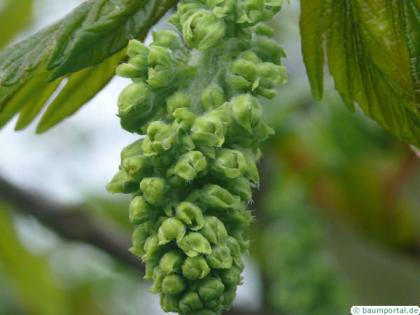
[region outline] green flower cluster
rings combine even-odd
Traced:
[[[261,22],[270,18],[280,9],[281,1],[245,0],[189,0],[179,1],[177,13],[170,19],[177,29],[160,31],[153,34],[153,42],[148,47],[135,40],[130,41],[127,52],[130,60],[116,69],[120,76],[131,78],[133,82],[123,90],[119,98],[119,114],[122,128],[145,136],[122,150],[119,171],[108,185],[108,191],[133,194],[128,216],[134,227],[132,252],[142,258],[146,267],[146,278],[153,280],[152,292],[160,293],[162,310],[187,315],[216,315],[229,308],[235,296],[236,288],[241,282],[241,273],[244,267],[240,257],[248,248],[246,231],[253,218],[247,206],[252,200],[252,188],[258,186],[259,180],[256,162],[260,156],[259,144],[273,132],[262,120],[259,96],[271,98],[275,95],[275,87],[286,80],[286,69],[281,65],[282,49],[271,37],[274,30]]]

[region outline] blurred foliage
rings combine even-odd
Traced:
[[[0,204],[0,232],[1,230],[0,247],[1,258],[0,261],[0,270],[1,274],[0,278],[4,277],[15,293],[19,303],[25,311],[22,313],[37,315],[55,315],[60,314],[64,315],[71,314],[70,302],[64,289],[56,277],[52,274],[46,261],[39,257],[32,255],[20,242],[13,226],[13,222],[7,209]],[[0,314],[7,311],[0,306]]]
[[[325,230],[326,224],[317,211],[313,209],[306,196],[305,185],[298,176],[288,174],[287,170],[279,171],[279,166],[268,165],[275,170],[266,175],[270,178],[259,209],[256,237],[255,254],[260,263],[266,285],[268,303],[274,309],[285,315],[328,315],[345,314],[351,304],[350,294],[342,276],[340,276],[333,260],[325,245],[326,234]]]
[[[6,45],[10,41],[26,27],[29,25],[33,18],[33,12],[34,0],[3,0],[0,4],[0,30],[6,30],[1,33],[0,40],[0,49]]]

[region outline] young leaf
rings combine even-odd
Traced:
[[[21,129],[27,126],[50,100],[51,95],[55,92],[60,81],[67,76],[68,80],[66,87],[56,96],[51,105],[53,109],[47,111],[37,131],[45,131],[64,118],[73,113],[98,92],[113,77],[113,69],[122,61],[124,54],[115,54],[122,50],[131,38],[144,38],[152,25],[174,4],[175,0],[158,0],[148,1],[126,0],[90,0],[83,3],[60,21],[20,42],[7,48],[0,52],[0,128],[19,112],[22,114],[15,129]],[[97,82],[86,84],[89,79],[94,77]]]
[[[380,0],[376,1],[348,0],[301,0],[302,9],[300,22],[304,60],[314,96],[318,98],[322,97],[324,56],[327,55],[329,68],[335,82],[335,86],[346,104],[352,109],[357,102],[365,113],[398,137],[413,144],[420,144],[420,3],[415,0]]]

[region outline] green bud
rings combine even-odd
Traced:
[[[226,308],[224,309],[229,309],[233,302],[236,296],[236,287],[233,287],[226,290],[223,295],[224,299],[223,300],[223,306]]]
[[[179,35],[175,32],[171,30],[160,30],[152,33],[153,39],[153,45],[155,46],[159,46],[168,48],[173,49],[178,49],[182,47],[182,44]]]
[[[137,78],[142,76],[142,69],[140,69],[134,65],[133,65],[129,63],[122,63],[124,64],[120,64],[116,69],[116,74],[121,77],[130,78]]]
[[[165,181],[163,178],[155,177],[146,177],[148,178],[143,178],[140,183],[140,188],[143,193],[144,197],[148,203],[154,205],[162,203],[163,200],[164,202],[164,197],[167,189]]]
[[[146,201],[142,196],[135,196],[131,201],[129,209],[129,219],[132,224],[140,224],[146,222],[155,216],[155,214],[152,208]]]
[[[140,180],[143,175],[145,175],[145,174],[149,167],[149,162],[148,158],[143,155],[139,155],[137,156],[133,156],[126,158],[122,160],[122,169],[126,172],[129,177],[135,181],[136,181]]]
[[[223,90],[220,86],[213,84],[208,86],[208,87],[204,89],[201,95],[201,105],[202,105],[204,109],[208,111],[216,108],[220,106],[224,103],[226,99]]]
[[[184,291],[186,287],[186,283],[182,277],[178,275],[172,274],[173,275],[168,275],[163,279],[161,288],[162,292],[163,293],[169,295],[177,295]]]
[[[252,82],[248,81],[247,79],[240,75],[236,75],[231,73],[228,73],[226,79],[227,84],[236,92],[237,91],[242,91],[244,92],[252,89]]]
[[[170,241],[175,240],[179,243],[183,238],[186,232],[186,228],[184,224],[179,220],[175,218],[167,218],[161,225],[158,230],[158,233],[159,245],[163,245],[170,242]]]
[[[241,270],[238,268],[234,266],[232,268],[225,270],[222,271],[221,270],[220,275],[225,286],[230,287],[236,286],[241,283]]]
[[[189,314],[190,315],[216,315],[220,314],[207,309],[203,309]]]
[[[263,61],[267,61],[272,62],[276,64],[279,64],[282,57],[285,57],[285,53],[283,49],[278,42],[271,38],[259,36],[255,41],[254,48],[253,49],[256,53]]]
[[[219,244],[225,242],[225,241],[228,236],[228,234],[224,225],[222,221],[220,221],[217,217],[211,216],[206,216],[204,219],[204,225],[201,231],[200,232],[210,243],[215,244]]]
[[[171,116],[175,110],[179,108],[188,108],[190,105],[190,99],[187,93],[182,91],[177,91],[168,98],[166,108],[167,106],[167,111]]]
[[[147,56],[148,54],[149,49],[141,42],[137,40],[133,39],[128,42],[127,51],[127,55],[132,58],[132,57],[141,56]]]
[[[187,257],[187,258],[182,266],[182,273],[184,277],[190,280],[194,280],[201,279],[205,277],[209,274],[210,270],[206,260],[201,256],[197,256],[193,257]]]
[[[249,203],[251,201],[252,197],[252,193],[250,181],[247,178],[243,177],[240,177],[226,181],[225,187],[234,194],[239,196],[245,203]]]
[[[256,24],[264,18],[264,0],[244,0],[246,1],[241,1],[238,7],[238,12],[237,23],[246,25],[248,26]]]
[[[231,67],[231,71],[236,75],[239,75],[245,78],[247,81],[252,82],[256,79],[257,75],[257,68],[254,62],[246,60],[247,59],[238,59],[233,63]]]
[[[166,274],[176,273],[181,271],[181,267],[183,263],[183,255],[175,249],[164,254],[160,260],[159,264],[159,268]]]
[[[142,143],[143,145],[143,139],[140,139],[123,148],[120,155],[122,161],[123,161],[128,158],[135,156],[139,156],[139,155],[143,154]]]
[[[263,23],[259,23],[256,27],[256,29],[255,30],[257,35],[263,36],[272,37],[274,33],[274,29],[268,25]]]
[[[153,261],[156,259],[160,252],[159,243],[159,241],[156,235],[150,235],[146,240],[144,244],[144,248],[145,254],[142,258],[146,261]]]
[[[206,185],[201,191],[200,198],[200,202],[204,205],[209,208],[216,209],[233,209],[237,208],[240,203],[240,198],[231,194],[229,191],[217,185]]]
[[[175,174],[180,177],[187,181],[193,180],[200,172],[204,171],[207,167],[207,163],[206,159],[203,154],[199,151],[190,151],[180,157],[180,158],[176,164],[174,170]]]
[[[161,292],[163,280],[165,276],[161,270],[160,271],[159,267],[155,267],[153,270],[153,284],[151,288],[150,287],[150,292],[155,293],[159,293]]]
[[[168,125],[161,121],[154,121],[148,126],[147,131],[147,137],[144,138],[143,145],[144,154],[147,156],[156,155],[171,148],[173,144],[175,135],[174,131],[170,125]]]
[[[258,74],[261,79],[261,85],[268,88],[272,88],[273,86],[285,83],[287,80],[287,71],[285,67],[269,62],[265,62],[258,65]]]
[[[142,257],[145,253],[145,252],[144,248],[146,240],[148,237],[150,233],[149,225],[147,224],[141,224],[134,229],[132,236],[132,246],[130,249],[131,252],[137,256]]]
[[[220,147],[224,142],[224,128],[221,120],[216,117],[209,115],[203,115],[205,116],[198,117],[195,121],[193,125],[191,130],[192,134],[192,138],[194,142],[200,145],[204,145]]]
[[[202,210],[194,204],[189,202],[181,202],[176,209],[176,217],[187,225],[191,230],[195,231],[199,230],[203,227],[204,223],[204,219],[203,217]]]
[[[163,88],[169,85],[174,79],[174,73],[172,69],[168,67],[162,66],[158,65],[160,66],[156,66],[153,68],[149,68],[148,71],[148,78],[147,82],[151,87],[156,89]]]
[[[225,24],[222,19],[219,18],[210,12],[203,10],[198,10],[194,13],[183,23],[182,28],[184,38],[187,44],[192,48],[196,48],[200,50],[206,50],[218,44],[220,40],[224,37],[225,33]]]
[[[198,291],[200,298],[204,301],[210,301],[219,297],[223,294],[224,290],[224,286],[222,281],[218,278],[210,277],[201,281]]]
[[[173,113],[177,126],[181,129],[186,131],[190,129],[194,122],[197,116],[186,108],[177,108]]]
[[[203,306],[203,305],[197,292],[189,291],[191,292],[186,293],[181,299],[179,304],[179,308],[182,314],[188,314],[194,311],[200,310]]]
[[[179,312],[179,309],[178,304],[179,298],[178,297],[162,294],[161,293],[160,304],[164,312]]]
[[[260,122],[261,118],[261,106],[255,97],[254,97],[249,94],[243,94],[233,98],[231,101],[232,107],[232,114],[234,119],[238,124],[244,128],[250,133],[252,133],[253,128]]]
[[[106,187],[107,191],[111,192],[112,193],[130,193],[134,192],[138,189],[138,185],[124,170],[118,172],[107,185]]]
[[[223,175],[228,178],[236,178],[243,175],[246,171],[247,166],[247,162],[244,156],[241,152],[237,150],[225,149],[221,149],[217,151],[216,158],[212,167],[214,171],[218,173]]]
[[[241,247],[237,240],[234,237],[230,236],[227,239],[226,243],[229,248],[231,252],[231,254],[236,265],[241,264],[240,258],[241,256]]]
[[[231,254],[230,248],[224,245],[220,245],[212,248],[212,252],[211,254],[207,256],[207,261],[211,268],[218,269],[228,269],[232,267],[233,260]]]
[[[211,247],[207,239],[201,234],[197,232],[190,232],[180,241],[178,242],[178,246],[182,249],[185,254],[190,257],[194,257],[200,254],[209,254],[212,252]]]
[[[126,87],[121,93],[118,100],[118,115],[121,120],[121,124],[123,128],[129,131],[138,131],[143,124],[151,118],[155,111],[154,105],[152,99],[151,93],[147,85],[143,82],[134,82]]]

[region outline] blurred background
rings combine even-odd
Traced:
[[[278,96],[264,104],[266,119],[277,132],[264,146],[264,156],[259,165],[262,176],[261,188],[255,192],[254,207],[257,220],[252,229],[251,251],[246,260],[245,280],[238,293],[231,315],[330,315],[349,314],[350,305],[415,305],[420,303],[420,163],[413,150],[390,135],[359,112],[351,113],[342,103],[329,80],[323,102],[316,102],[312,99],[300,53],[298,24],[299,14],[299,1],[289,1],[273,23],[279,41],[284,44],[288,56],[285,62],[289,70],[289,83],[279,91]],[[142,280],[142,266],[128,253],[130,229],[127,216],[127,198],[109,195],[103,188],[118,167],[120,150],[136,138],[121,129],[116,114],[116,100],[119,92],[128,82],[116,77],[108,86],[74,116],[42,135],[34,135],[34,126],[16,134],[12,122],[0,131],[0,193],[7,194],[9,202],[0,199],[0,315],[162,315],[157,297],[147,291],[150,285]],[[17,41],[58,19],[82,2],[78,0],[1,0],[0,5],[0,48]],[[49,216],[39,215],[47,210]]]

